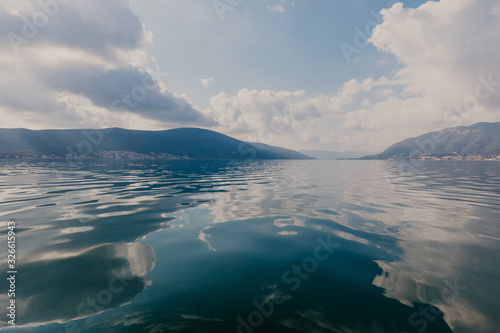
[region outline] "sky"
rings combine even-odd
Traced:
[[[371,0],[97,0],[1,0],[0,6],[0,127],[37,129],[122,127],[131,129],[160,130],[182,127],[199,127],[214,130],[242,140],[265,143],[295,149],[380,152],[395,142],[432,131],[455,126],[467,126],[481,121],[500,122],[500,2],[496,0],[387,1]]]

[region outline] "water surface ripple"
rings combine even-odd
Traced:
[[[7,221],[16,221],[18,264],[16,299],[17,325],[8,329],[26,332],[394,332],[498,332],[500,304],[500,213],[500,162],[424,162],[412,166],[395,161],[138,161],[89,161],[71,164],[56,161],[2,160],[0,164],[0,242],[6,250]],[[1,307],[7,304],[7,287],[0,291]],[[0,257],[0,271],[7,272],[7,257]],[[6,326],[8,317],[2,316],[0,322]]]

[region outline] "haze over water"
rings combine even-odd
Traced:
[[[3,229],[0,244],[4,248],[8,221],[16,221],[17,230],[17,326],[11,330],[25,332],[270,332],[497,332],[499,327],[500,282],[500,165],[496,162],[424,162],[411,166],[395,161],[188,161],[113,162],[91,161],[73,164],[61,162],[0,160],[0,221]],[[7,298],[6,290],[0,290],[0,301],[3,307]],[[5,275],[7,263],[3,258],[0,268]]]

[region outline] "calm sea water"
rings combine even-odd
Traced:
[[[89,162],[76,164],[41,161],[5,161],[0,161],[1,271],[5,278],[7,269],[7,224],[15,220],[17,237],[16,324],[15,331],[34,332],[417,332],[500,332],[500,162],[428,162],[409,165],[402,162],[374,161],[264,161],[242,162],[218,161]],[[4,277],[0,293],[1,308],[0,321],[7,327],[6,305],[8,286]]]

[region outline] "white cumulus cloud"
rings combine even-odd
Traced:
[[[400,83],[399,88],[391,92],[384,90],[371,97],[371,103],[365,107],[352,109],[346,114],[344,126],[373,132],[353,133],[353,136],[370,138],[385,144],[427,131],[459,125],[469,125],[478,121],[500,121],[500,65],[497,59],[500,49],[500,15],[497,1],[453,0],[442,0],[438,2],[430,1],[417,8],[402,8],[394,11],[398,15],[391,14],[389,10],[382,11],[384,23],[379,26],[369,41],[381,51],[393,54],[400,63],[401,68],[393,75],[393,79]],[[403,4],[394,4],[400,8]]]
[[[118,126],[150,126],[152,121],[158,125],[186,123],[208,125],[214,123],[209,117],[192,105],[188,98],[169,90],[161,80],[162,73],[155,60],[144,51],[143,47],[152,42],[153,36],[144,26],[139,17],[131,11],[128,1],[122,0],[99,1],[95,0],[63,2],[28,1],[4,1],[0,3],[0,35],[7,37],[0,39],[1,54],[0,59],[0,115],[4,120],[2,127],[27,127],[31,128],[64,127],[95,127],[105,123]]]
[[[282,5],[278,4],[271,6],[267,6],[267,10],[270,12],[275,12],[284,13],[285,11],[284,6],[281,4]]]
[[[200,82],[203,88],[204,89],[205,89],[211,85],[213,83],[214,79],[211,77],[207,78],[200,79]]]

